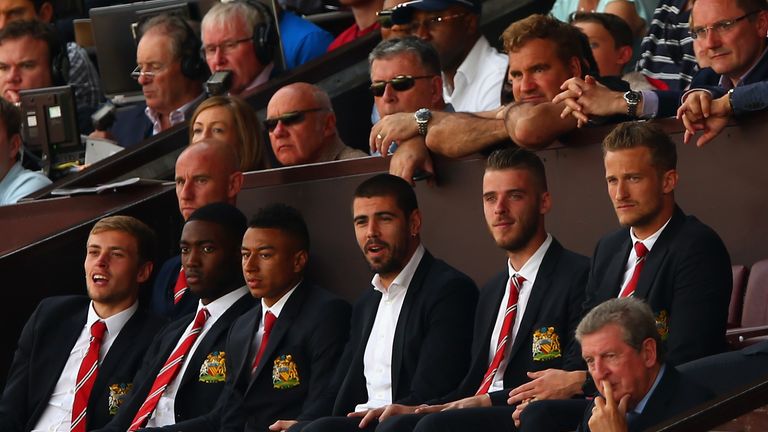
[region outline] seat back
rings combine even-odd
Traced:
[[[768,259],[764,259],[753,264],[750,271],[743,302],[741,325],[743,327],[751,327],[755,326],[768,325]]]
[[[733,287],[729,307],[727,324],[728,328],[738,328],[741,322],[744,297],[744,291],[746,286],[749,269],[743,265],[733,265],[732,267]]]

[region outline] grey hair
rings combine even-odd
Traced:
[[[176,15],[164,14],[160,14],[150,18],[141,25],[140,32],[142,36],[152,30],[157,31],[171,39],[171,43],[170,48],[173,58],[179,59],[186,55],[191,56],[200,55],[196,52],[192,52],[184,53],[185,45],[190,38],[195,39],[197,38],[192,29],[182,18]]]
[[[420,62],[427,73],[439,75],[441,71],[440,59],[438,53],[431,44],[416,37],[411,36],[403,38],[394,38],[382,41],[370,52],[368,59],[370,68],[375,60],[387,59],[401,54],[410,53],[414,55]]]
[[[215,4],[204,16],[201,23],[202,33],[205,34],[205,29],[213,26],[218,27],[233,28],[237,22],[245,25],[245,28],[252,32],[257,25],[267,22],[269,18],[264,16],[260,10],[244,1],[232,1],[230,2],[223,2]]]

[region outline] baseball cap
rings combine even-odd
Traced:
[[[405,24],[410,23],[414,10],[433,11],[438,11],[447,9],[453,6],[462,6],[477,14],[481,13],[481,0],[413,0],[398,5],[392,9],[392,22],[395,24]]]

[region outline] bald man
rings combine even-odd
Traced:
[[[299,82],[283,87],[274,94],[268,105],[265,127],[268,131],[273,152],[282,166],[290,166],[363,157],[367,156],[364,152],[347,146],[341,141],[336,128],[336,119],[328,94],[318,87],[307,83]]]
[[[177,158],[175,170],[176,193],[181,214],[185,221],[197,209],[211,203],[220,202],[235,204],[237,195],[242,186],[243,176],[234,149],[222,142],[211,139],[205,139],[190,145]],[[186,279],[181,264],[181,257],[177,255],[166,261],[161,268],[155,279],[148,308],[156,313],[173,320],[195,311],[199,299],[187,289]]]

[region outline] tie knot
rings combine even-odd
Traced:
[[[194,321],[194,326],[201,327],[205,322],[210,315],[210,312],[205,308],[203,308],[198,311]]]
[[[649,252],[648,250],[642,242],[638,241],[634,244],[634,247],[635,251],[638,258],[642,258]]]
[[[98,320],[93,323],[90,329],[91,336],[96,340],[101,341],[107,329],[106,325],[102,320]]]
[[[526,280],[524,277],[518,274],[514,274],[511,279],[511,282],[510,287],[514,287],[515,291],[519,293],[520,290],[522,285]]]
[[[275,323],[277,318],[276,317],[271,311],[267,311],[265,314],[264,328],[264,332],[266,333],[270,333]]]

